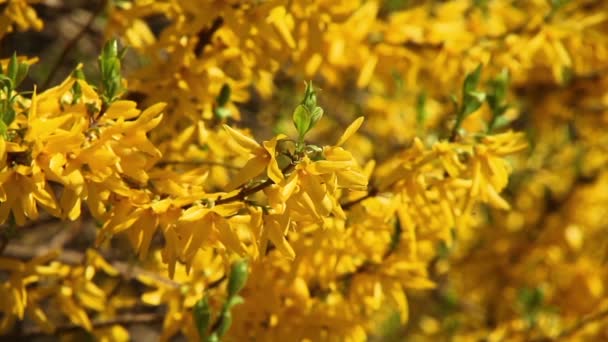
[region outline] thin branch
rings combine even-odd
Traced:
[[[341,205],[342,209],[348,209],[364,200],[375,196],[378,195],[379,191],[376,187],[372,186],[368,191],[368,193],[364,196],[354,200],[345,203]]]
[[[66,58],[71,51],[81,39],[87,31],[89,31],[95,20],[105,9],[107,4],[107,0],[102,0],[99,6],[96,11],[92,13],[88,21],[74,37],[69,41],[67,43],[63,49],[58,59],[51,69],[46,79],[42,84],[42,89],[47,89]]]
[[[132,279],[141,276],[148,277],[171,287],[178,288],[181,284],[168,278],[163,277],[153,272],[148,271],[138,266],[123,262],[117,261],[111,261],[110,263],[125,279]],[[50,251],[50,248],[40,247],[32,248],[32,246],[17,244],[9,244],[4,251],[3,256],[24,260],[30,260],[35,257]],[[62,250],[57,259],[57,261],[70,265],[81,265],[86,256],[79,251],[69,250]]]
[[[216,17],[213,21],[208,29],[202,29],[198,34],[198,42],[194,48],[194,52],[196,56],[200,57],[203,52],[205,47],[211,43],[211,40],[216,31],[220,29],[223,25],[224,21],[222,17]]]
[[[126,314],[120,315],[112,319],[104,320],[99,320],[91,322],[93,329],[99,329],[109,327],[115,325],[122,325],[122,326],[138,324],[149,324],[162,322],[164,318],[164,314],[160,313],[132,313],[130,314]],[[56,326],[54,333],[56,337],[58,334],[74,332],[85,329],[82,326],[71,323]],[[18,338],[33,337],[37,336],[48,335],[48,333],[37,327],[29,329],[26,329],[21,332],[14,334],[13,336]]]
[[[166,160],[164,161],[159,161],[156,165],[160,167],[171,165],[183,165],[200,166],[205,165],[214,166],[218,166],[226,168],[226,169],[239,170],[240,168],[236,166],[227,164],[221,162],[208,160],[188,160],[184,161],[172,160]]]
[[[607,309],[588,316],[582,319],[577,323],[570,327],[564,330],[557,336],[555,340],[563,339],[569,337],[570,337],[578,332],[582,329],[589,324],[596,322],[603,319],[608,318],[608,309]]]
[[[240,192],[233,196],[225,198],[220,198],[215,201],[216,206],[217,205],[229,203],[236,201],[243,201],[249,196],[260,191],[273,184],[274,184],[274,180],[268,179],[267,180],[257,185],[250,188],[244,187]],[[290,172],[295,166],[295,164],[291,163],[281,171],[284,173]]]

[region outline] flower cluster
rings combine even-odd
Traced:
[[[606,339],[605,251],[607,158],[605,138],[608,78],[607,3],[594,1],[303,1],[174,1],[102,1],[104,32],[88,24],[82,30],[104,35],[109,41],[100,51],[98,76],[79,65],[59,86],[22,91],[31,84],[43,84],[32,66],[38,59],[15,55],[0,62],[0,279],[0,334],[20,336],[81,333],[108,340],[136,338],[132,325],[148,323],[163,341],[180,334],[191,340],[400,340],[407,334],[421,340],[458,339],[520,340],[558,338]],[[0,39],[43,26],[35,11],[47,2],[0,0]],[[301,79],[313,79],[306,86],[301,99]]]

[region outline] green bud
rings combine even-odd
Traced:
[[[15,87],[18,87],[23,81],[27,75],[29,70],[29,65],[26,63],[19,63],[15,81]]]
[[[296,128],[298,132],[300,138],[302,139],[309,130],[310,128],[310,113],[303,104],[297,106],[293,113],[293,121]]]
[[[482,68],[482,64],[479,64],[477,68],[472,72],[468,74],[467,75],[463,84],[463,94],[465,94],[475,90],[477,87],[479,83],[481,75]]]
[[[230,99],[231,95],[231,88],[228,84],[224,84],[221,89],[216,99],[216,102],[219,107],[222,107],[226,105]]]
[[[315,92],[311,80],[311,82],[307,83],[305,94],[304,98],[302,102],[303,105],[306,106],[309,111],[312,111],[316,106],[317,101]]]
[[[15,85],[17,77],[18,72],[19,64],[16,53],[13,53],[13,54],[9,62],[7,70],[7,76],[12,80],[13,88],[17,85]]]
[[[293,115],[293,121],[299,135],[299,140],[302,141],[307,132],[311,130],[321,118],[323,114],[323,109],[317,106],[317,100],[316,95],[311,81],[306,86],[304,97],[300,105],[295,108]]]
[[[228,296],[233,297],[242,290],[246,283],[248,275],[248,265],[246,260],[241,260],[236,262],[232,265],[229,277],[228,286]]]
[[[196,302],[192,312],[195,325],[199,334],[200,340],[203,341],[206,336],[208,327],[211,320],[211,309],[208,302],[208,295]]]
[[[217,118],[222,120],[227,118],[231,117],[232,114],[229,108],[223,107],[218,107],[214,109],[214,113]]]
[[[235,295],[231,297],[230,296],[226,303],[226,305],[227,309],[231,308],[234,306],[245,303],[244,302],[244,298],[238,295]]]

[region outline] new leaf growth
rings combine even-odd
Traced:
[[[294,111],[293,116],[293,121],[298,133],[298,141],[301,146],[305,136],[315,125],[319,121],[323,114],[323,109],[317,105],[317,101],[316,94],[311,81],[306,84],[306,88],[304,98]]]
[[[105,105],[109,104],[117,100],[124,90],[122,83],[121,68],[121,60],[124,55],[125,50],[118,51],[118,41],[114,39],[107,42],[104,46],[101,54],[99,58],[99,65],[101,74],[102,98]]]

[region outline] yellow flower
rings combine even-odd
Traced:
[[[276,149],[278,141],[286,137],[283,134],[275,137],[269,141],[266,141],[261,144],[228,126],[224,125],[225,129],[240,148],[243,153],[249,153],[254,155],[233,178],[227,188],[231,190],[256,177],[266,170],[267,177],[276,183],[280,183],[284,179],[284,175],[278,165],[276,158]]]

